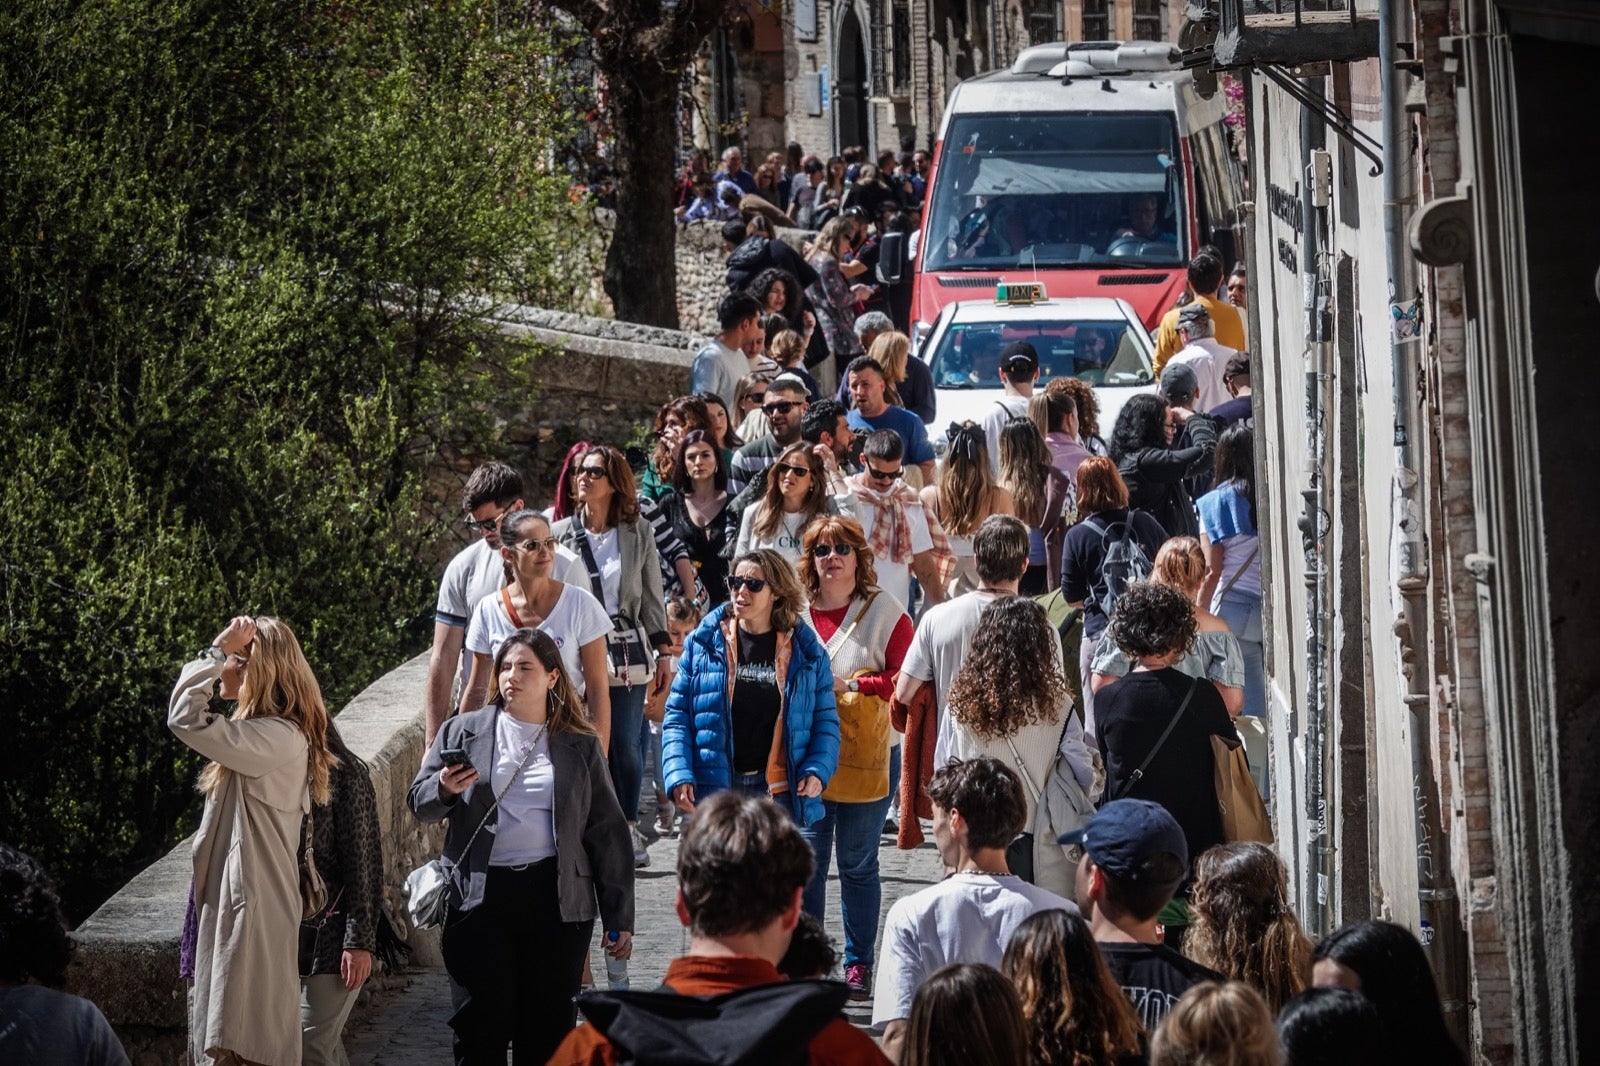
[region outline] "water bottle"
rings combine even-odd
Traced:
[[[607,953],[605,957],[605,964],[609,990],[616,991],[629,989],[629,969],[627,961],[618,959]],[[620,934],[616,931],[608,931],[607,936],[608,945],[614,945],[620,940]]]

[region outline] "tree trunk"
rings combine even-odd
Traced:
[[[676,161],[675,103],[680,68],[672,64],[639,62],[627,68],[617,65],[608,81],[617,205],[615,227],[604,264],[604,287],[620,320],[676,329],[679,323],[676,299],[676,224],[673,216]]]

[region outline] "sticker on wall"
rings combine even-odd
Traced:
[[[1420,298],[1407,301],[1391,302],[1389,306],[1392,342],[1401,342],[1418,339],[1421,333],[1422,311]]]

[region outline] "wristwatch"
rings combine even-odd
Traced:
[[[219,664],[224,664],[228,657],[221,647],[215,644],[213,644],[199,652],[199,658],[207,658]]]
[[[846,690],[853,693],[858,693],[860,690],[860,681],[854,677],[846,681],[845,686]]]

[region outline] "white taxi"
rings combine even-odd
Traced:
[[[1101,437],[1108,439],[1119,411],[1132,394],[1155,391],[1152,340],[1131,304],[1124,300],[1098,297],[1050,298],[1039,282],[1001,282],[995,299],[954,302],[945,307],[918,347],[917,357],[928,363],[936,393],[936,418],[929,431],[941,456],[949,425],[967,420],[981,423],[1005,391],[999,376],[1000,355],[1011,342],[1026,341],[1034,347],[1040,362],[1039,389],[1056,377],[1073,376],[1093,385],[1099,408],[1098,423]]]

